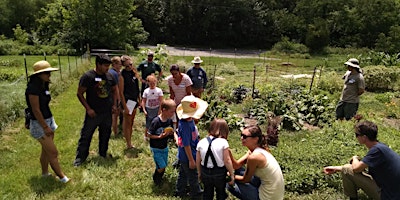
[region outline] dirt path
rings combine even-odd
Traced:
[[[258,58],[263,51],[259,50],[254,50],[222,49],[213,49],[197,48],[181,47],[177,47],[167,46],[167,50],[169,55],[178,56],[207,56],[216,57],[237,58]],[[155,49],[156,47],[157,46],[146,45],[142,45],[141,48],[146,48]],[[273,58],[264,58],[267,60],[279,60],[281,59]]]

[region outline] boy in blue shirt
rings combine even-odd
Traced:
[[[192,199],[201,197],[202,190],[201,189],[198,180],[198,176],[196,168],[196,148],[199,141],[199,134],[196,128],[195,124],[194,119],[200,119],[204,113],[208,106],[207,102],[195,97],[191,95],[183,98],[181,102],[178,106],[176,112],[179,119],[178,132],[178,158],[180,162],[179,174],[177,179],[175,195],[181,197],[185,196],[185,189],[188,182],[190,186],[190,195]]]

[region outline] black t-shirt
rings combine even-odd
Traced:
[[[126,100],[131,99],[129,100],[138,101],[139,93],[139,81],[136,77],[134,72],[132,71],[128,71],[124,69],[124,70],[121,71],[121,76],[123,77],[124,81],[124,89],[123,93]]]
[[[26,101],[30,113],[32,113],[31,118],[35,120],[36,120],[36,118],[32,112],[31,104],[30,103],[29,99],[29,95],[34,95],[39,97],[39,102],[40,110],[45,120],[46,119],[52,117],[52,114],[49,107],[49,103],[51,99],[50,93],[49,90],[48,85],[46,85],[37,77],[37,78],[32,80],[27,84],[27,88],[25,93]]]
[[[148,133],[152,135],[161,135],[164,131],[165,128],[170,127],[172,128],[173,127],[173,123],[172,119],[166,119],[168,120],[164,122],[162,121],[161,120],[159,116],[158,116],[154,118],[149,128]],[[167,147],[168,143],[168,137],[164,137],[166,138],[158,139],[150,139],[150,147],[154,148],[163,149]]]
[[[115,81],[111,74],[107,72],[106,74],[102,75],[97,74],[94,70],[90,70],[84,74],[80,79],[79,86],[87,88],[86,93],[86,100],[89,106],[97,113],[104,113],[111,112],[113,103],[112,87],[116,85]]]

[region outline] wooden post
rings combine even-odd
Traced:
[[[255,83],[256,73],[256,65],[254,65],[253,76],[252,92],[252,98],[254,98]]]
[[[313,83],[316,72],[317,66],[316,67],[315,65],[313,74],[312,79],[310,85],[309,93],[311,93]]]
[[[57,53],[58,57],[58,62],[60,74],[60,78],[62,81],[62,71],[60,57],[59,52]]]
[[[26,56],[27,55],[23,54],[24,58],[24,63],[26,75],[27,84],[28,82],[28,73],[26,60]]]

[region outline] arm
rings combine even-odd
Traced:
[[[191,95],[191,86],[187,86],[186,89],[186,95]]]
[[[120,82],[119,86],[120,96],[122,107],[124,109],[124,113],[129,113],[129,111],[127,107],[125,98],[123,93],[124,91],[124,80],[122,76],[120,76]]]
[[[199,151],[197,151],[196,154],[196,164],[198,175],[198,180],[201,181],[201,156]]]
[[[251,179],[253,176],[258,165],[258,163],[263,162],[256,156],[258,155],[253,154],[250,156],[248,156],[247,161],[247,166],[245,171],[244,176],[239,175],[235,175],[235,180],[237,180],[244,183],[247,183],[251,181]]]
[[[175,94],[171,86],[169,86],[170,95],[170,99],[174,100],[175,96]]]
[[[112,108],[113,113],[117,113],[118,101],[119,93],[118,86],[117,84],[112,87],[113,101],[114,102]]]
[[[147,112],[145,108],[146,104],[147,98],[143,97],[142,99],[141,106],[142,106],[144,115],[147,116]]]
[[[358,156],[353,156],[352,159],[352,163],[351,163],[353,171],[357,173],[357,172],[361,172],[367,168],[368,166],[363,162],[359,160]]]
[[[249,151],[239,159],[237,160],[233,157],[232,153],[229,149],[229,155],[232,162],[233,166],[234,169],[238,169],[244,165],[244,163],[245,165],[247,161],[247,157],[249,156],[250,151]]]
[[[52,136],[50,135],[54,134],[53,130],[47,125],[41,111],[40,110],[39,96],[30,94],[29,96],[28,96],[32,111],[33,114],[38,121],[39,123],[42,127],[44,131],[44,133],[48,136]]]
[[[191,146],[184,146],[184,149],[189,161],[189,168],[191,169],[195,169],[196,167],[195,161],[192,154]]]
[[[159,96],[159,100],[158,98],[160,105],[159,106],[158,115],[161,114],[162,110],[161,108],[161,104],[163,100],[163,96]]]
[[[223,153],[224,159],[224,164],[229,173],[229,174],[231,177],[231,181],[229,183],[230,185],[234,185],[233,184],[235,178],[234,171],[231,158],[230,157],[230,152],[229,148],[225,148],[227,149],[224,149]],[[197,153],[199,153],[198,151]],[[198,158],[197,156],[196,158]]]
[[[88,104],[86,100],[86,99],[83,94],[86,92],[87,88],[82,86],[80,86],[78,87],[77,96],[80,102],[84,107],[86,110],[87,114],[91,117],[95,117],[96,115],[95,111],[92,109],[91,108]]]
[[[358,93],[358,95],[362,95],[365,91],[363,88],[359,88]]]

